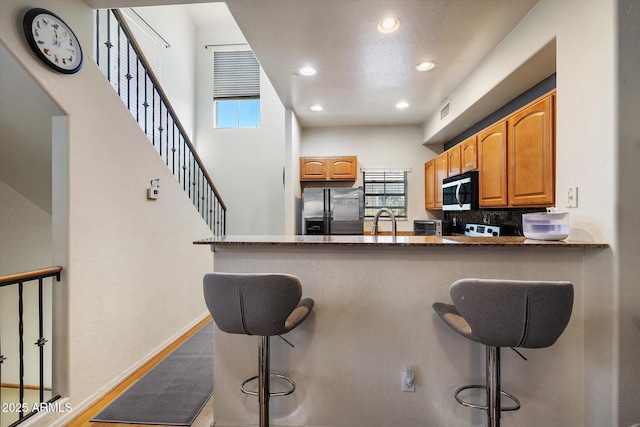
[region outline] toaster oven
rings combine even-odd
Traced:
[[[414,235],[419,236],[436,236],[451,235],[451,221],[433,220],[414,220]]]

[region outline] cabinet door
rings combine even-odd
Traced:
[[[447,175],[448,177],[460,174],[462,172],[461,167],[461,148],[460,143],[446,151],[448,158],[447,160],[448,164],[448,171]]]
[[[461,173],[471,170],[478,168],[477,155],[477,145],[476,141],[477,137],[476,134],[460,143],[461,159]]]
[[[330,180],[338,180],[355,181],[357,177],[357,157],[332,157],[328,159],[328,171],[329,169],[328,178]]]
[[[508,122],[508,163],[509,171],[508,180],[509,202],[510,206],[553,206],[555,199],[555,186],[554,181],[555,161],[553,134],[553,106],[552,97],[549,96],[529,106],[509,117]]]
[[[424,170],[425,196],[425,210],[431,210],[436,209],[436,203],[435,170],[435,158],[425,163]]]
[[[479,201],[480,207],[502,207],[508,205],[507,196],[507,126],[506,121],[502,121],[486,129],[478,134],[479,190]]]
[[[444,152],[436,157],[435,162],[435,181],[436,191],[435,189],[436,197],[436,208],[439,209],[442,207],[443,196],[442,189],[442,185],[443,179],[448,177],[448,156],[446,152]]]
[[[327,179],[327,158],[318,158],[300,157],[300,181],[323,181]]]

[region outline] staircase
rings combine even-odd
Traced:
[[[147,137],[212,231],[217,236],[226,234],[226,206],[163,90],[142,52],[121,12],[115,9],[96,10],[96,61]],[[106,50],[106,55],[99,54]]]

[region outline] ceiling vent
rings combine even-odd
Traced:
[[[440,119],[441,121],[445,119],[449,114],[450,110],[450,101],[451,100],[447,99],[444,104],[440,110]]]

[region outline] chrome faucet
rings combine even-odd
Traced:
[[[396,227],[396,221],[395,216],[391,210],[387,208],[381,208],[375,213],[374,217],[371,231],[371,235],[374,236],[378,234],[378,223],[380,215],[385,211],[388,215],[392,223],[392,236],[397,236]]]

